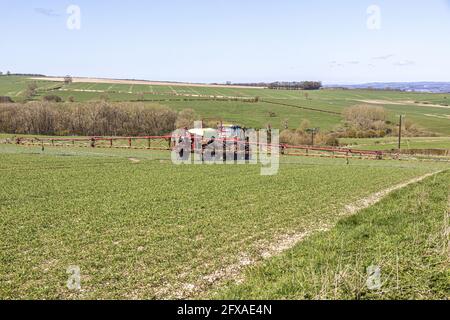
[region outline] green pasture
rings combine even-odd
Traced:
[[[348,138],[344,139],[340,139],[341,144],[348,147],[356,149],[367,150],[387,150],[398,149],[398,138],[394,137],[387,137],[383,138],[363,139],[352,139]],[[450,149],[450,137],[404,137],[401,141],[401,148],[406,149]]]

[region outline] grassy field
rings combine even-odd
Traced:
[[[341,144],[346,145],[351,148],[359,149],[364,150],[387,150],[398,149],[398,138],[394,137],[387,137],[383,138],[363,139],[340,139]],[[450,149],[450,137],[408,137],[402,139],[402,148],[409,149]]]
[[[400,114],[405,115],[407,119],[430,131],[446,136],[450,136],[450,107],[446,106],[450,95],[442,94],[412,93],[388,91],[354,90],[324,90],[308,92],[308,100],[303,91],[293,91],[247,88],[200,87],[188,86],[110,84],[106,83],[73,83],[69,85],[50,81],[37,81],[38,87],[37,96],[33,99],[40,100],[44,95],[55,94],[60,96],[66,101],[71,95],[77,102],[94,101],[106,98],[110,101],[154,101],[160,104],[179,110],[193,108],[204,119],[228,121],[248,127],[264,128],[270,123],[274,128],[284,128],[285,119],[289,119],[289,128],[297,128],[302,120],[309,119],[312,125],[325,131],[331,129],[342,122],[341,112],[346,108],[357,104],[368,103],[382,106],[388,110],[391,121],[397,122]],[[24,92],[28,83],[32,81],[24,77],[8,76],[0,76],[0,95],[9,95],[16,101],[22,101]],[[213,96],[220,97],[260,97],[260,103],[251,103],[240,101],[214,101]],[[193,99],[201,101],[183,101],[186,99]]]
[[[0,298],[63,298],[156,298],[199,297],[212,294],[218,285],[240,272],[239,266],[261,262],[265,252],[287,237],[306,232],[316,232],[338,223],[346,206],[375,192],[428,173],[448,168],[446,164],[417,162],[352,160],[348,166],[343,159],[283,158],[279,174],[271,177],[262,177],[258,166],[173,166],[167,153],[130,150],[47,148],[43,153],[40,148],[0,145],[0,226],[2,236],[0,240]],[[67,290],[67,267],[80,266],[82,291]],[[399,218],[392,218],[394,225],[404,222]]]
[[[216,298],[237,299],[433,299],[450,299],[449,225],[450,211],[450,172],[448,171],[392,194],[376,205],[361,212],[357,215],[341,220],[336,227],[329,231],[314,236],[281,255],[266,262],[262,265],[247,269],[244,282],[239,285],[231,284],[211,296]],[[373,274],[368,274],[368,266],[378,267],[380,271],[378,281],[374,281]]]
[[[27,88],[28,84],[34,82],[37,84],[38,90],[42,91],[44,90],[48,90],[57,86],[58,86],[58,83],[46,81],[30,81],[27,77],[15,76],[0,76],[0,96],[9,96],[14,101],[20,102],[24,100],[23,96]]]

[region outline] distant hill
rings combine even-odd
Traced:
[[[330,88],[362,89],[385,90],[395,90],[409,92],[418,92],[441,93],[450,93],[450,82],[398,82],[394,83],[372,83],[349,85],[325,85],[325,87]]]

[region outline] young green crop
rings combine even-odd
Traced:
[[[169,298],[187,294],[194,285],[206,292],[211,288],[208,279],[219,271],[245,259],[257,258],[259,251],[283,235],[318,229],[324,224],[333,224],[337,222],[345,205],[387,187],[437,169],[434,165],[385,161],[351,161],[350,165],[339,159],[299,159],[284,158],[278,176],[262,177],[258,166],[227,165],[173,166],[166,154],[145,151],[72,148],[47,148],[43,153],[38,147],[28,148],[4,144],[0,149],[0,248],[0,297],[4,299],[31,298],[83,298]],[[67,290],[67,267],[80,266],[82,292]],[[131,157],[141,161],[129,161]]]
[[[394,193],[376,205],[365,210],[354,216],[342,220],[329,232],[318,234],[303,242],[281,255],[270,260],[259,266],[247,270],[244,281],[241,285],[231,284],[212,295],[216,298],[233,299],[397,299],[405,300],[418,299],[449,299],[450,273],[448,266],[450,198],[450,171],[438,175]],[[369,267],[379,268],[378,279],[374,278],[375,273],[369,273]]]

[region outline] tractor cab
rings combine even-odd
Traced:
[[[245,140],[245,132],[243,128],[239,126],[235,125],[221,125],[218,130],[220,139],[236,139],[241,141]]]

